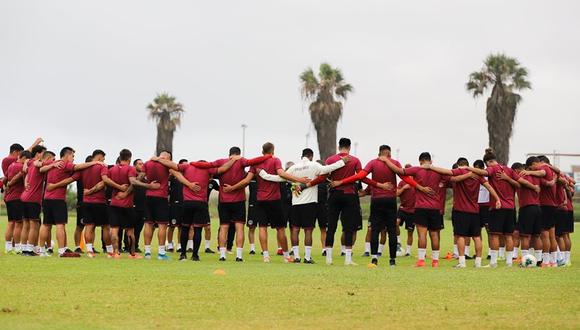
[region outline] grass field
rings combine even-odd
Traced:
[[[147,260],[111,260],[101,256],[95,259],[26,258],[14,255],[0,255],[1,292],[0,297],[0,328],[96,329],[103,328],[319,328],[457,328],[470,326],[480,328],[580,328],[580,248],[573,247],[573,266],[553,269],[525,269],[500,267],[496,269],[474,269],[468,260],[469,268],[462,270],[452,269],[455,262],[442,260],[440,268],[413,269],[414,258],[399,258],[396,269],[389,268],[384,257],[377,269],[367,269],[368,258],[359,257],[363,250],[363,240],[360,236],[355,249],[357,267],[346,267],[339,256],[335,256],[335,266],[326,266],[320,254],[320,240],[315,240],[315,265],[283,264],[281,257],[274,257],[272,264],[263,264],[259,255],[249,257],[246,247],[244,263],[226,262],[218,262],[216,255],[201,255],[202,262],[177,262],[177,254],[169,261]],[[451,230],[449,222],[443,233],[442,253],[451,250]],[[4,234],[6,219],[3,215],[0,219],[0,231]],[[216,269],[223,269],[226,275],[213,275]],[[270,250],[276,248],[272,231]]]

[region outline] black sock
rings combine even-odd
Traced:
[[[199,257],[199,249],[201,244],[202,236],[202,227],[194,227],[193,245],[193,256]]]
[[[183,226],[181,232],[180,237],[181,251],[181,255],[186,255],[188,238],[189,231],[189,227],[187,226]]]

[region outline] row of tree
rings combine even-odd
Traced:
[[[509,57],[503,54],[492,54],[487,57],[481,69],[470,74],[465,88],[476,98],[481,96],[491,88],[491,92],[487,100],[486,111],[489,139],[489,146],[494,149],[499,161],[505,164],[509,158],[509,142],[512,135],[517,106],[521,101],[521,96],[516,91],[530,89],[531,85],[528,79],[528,70],[521,66],[517,59]],[[344,103],[354,90],[352,85],[345,82],[341,69],[332,66],[326,63],[320,65],[317,75],[310,67],[300,74],[301,92],[305,101],[309,102],[309,111],[311,119],[317,134],[317,140],[321,159],[325,159],[336,152],[337,130],[337,124],[342,115]],[[150,117],[157,123],[157,153],[163,150],[172,151],[174,133],[180,124],[184,109],[182,104],[176,101],[176,97],[163,93],[158,95],[147,107]]]

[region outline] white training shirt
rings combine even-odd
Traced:
[[[478,204],[487,203],[490,201],[490,194],[488,190],[482,185],[480,185],[479,190],[478,200]]]
[[[305,177],[311,179],[313,179],[320,175],[328,174],[346,165],[342,159],[332,164],[324,166],[314,161],[310,161],[307,157],[303,157],[301,161],[291,166],[286,172],[300,178]],[[293,194],[292,199],[292,205],[299,205],[318,202],[318,187],[314,186],[303,190],[299,196]],[[277,182],[282,182],[287,181],[277,175],[272,175],[267,173],[263,169],[259,174],[262,179]]]

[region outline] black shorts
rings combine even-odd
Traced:
[[[415,208],[415,214],[414,221],[415,225],[420,226],[427,227],[428,230],[434,231],[438,231],[443,229],[443,217],[441,214],[440,210],[436,209],[429,209]]]
[[[292,217],[293,213],[292,210],[292,206],[291,202],[289,203],[283,202],[281,203],[282,207],[282,212],[284,221],[288,224],[292,225]]]
[[[563,210],[557,209],[555,213],[555,233],[557,237],[561,236],[570,232],[568,226],[569,228],[568,219],[569,219],[567,210]]]
[[[140,225],[144,223],[146,219],[146,214],[145,210],[142,209],[138,209],[134,207],[135,217],[135,221],[136,225]]]
[[[257,205],[261,210],[264,214],[265,219],[267,220],[271,227],[275,229],[282,228],[286,228],[287,224],[287,220],[284,217],[281,200],[273,200],[271,201],[258,201]],[[264,227],[262,223],[259,223],[260,227]]]
[[[14,200],[10,201],[6,201],[5,204],[6,204],[8,221],[11,222],[21,222],[23,219],[23,203],[19,200]]]
[[[210,218],[208,206],[208,203],[200,201],[184,201],[183,206],[183,211],[182,226],[187,227],[191,226],[198,227],[203,227],[210,224]]]
[[[76,225],[79,227],[83,228],[84,226],[84,209],[82,204],[77,204],[76,209]]]
[[[362,228],[362,215],[358,196],[354,194],[347,194],[337,190],[331,190],[328,201],[328,223],[329,227],[336,228],[339,218],[340,218],[343,230],[353,232]]]
[[[488,226],[490,215],[489,205],[480,204],[479,205],[479,215],[480,227],[484,227]]]
[[[541,227],[542,215],[539,205],[529,205],[519,209],[518,220],[519,233],[521,236],[540,235],[541,231]]]
[[[128,229],[129,228],[135,228],[136,222],[136,213],[132,207],[127,208],[114,206],[109,206],[110,216],[109,222],[111,227],[118,228]]]
[[[23,202],[23,219],[35,221],[40,221],[41,206],[39,203],[31,202]]]
[[[146,222],[151,223],[164,224],[168,224],[170,219],[170,213],[168,200],[164,197],[146,196]]]
[[[218,203],[218,211],[220,222],[220,224],[245,223],[246,215],[246,208],[245,201],[241,201],[237,202]]]
[[[248,209],[247,222],[247,226],[253,228],[259,226],[265,227],[269,226],[269,223],[262,209],[258,206],[256,201],[256,203],[254,204],[249,203]]]
[[[109,221],[108,220],[108,216],[107,205],[103,203],[104,204],[94,203],[83,203],[83,214],[84,212],[83,223],[86,225],[90,225],[99,226],[108,225]]]
[[[292,223],[292,227],[295,227],[307,229],[311,229],[315,227],[316,222],[317,208],[318,208],[317,203],[309,203],[307,204],[293,205],[291,210],[292,214],[291,218],[292,218],[293,222]]]
[[[488,228],[490,233],[497,234],[513,234],[515,226],[516,220],[516,214],[515,209],[495,209],[490,211],[490,216]]]
[[[62,224],[66,224],[68,221],[68,212],[66,202],[63,200],[44,200],[42,208],[43,214],[43,224],[51,225]]]
[[[328,224],[328,207],[326,203],[319,203],[321,202],[317,203],[317,207],[316,220],[317,218],[319,228],[327,228]]]
[[[568,223],[567,230],[568,228],[568,233],[574,233],[574,215],[573,211],[567,211],[568,215]]]
[[[481,230],[479,214],[452,210],[452,218],[454,223],[453,227],[453,231],[454,235],[465,237],[477,237],[481,236]]]
[[[176,227],[181,225],[183,217],[183,206],[179,203],[171,203],[170,208],[170,221],[169,225],[172,227]]]
[[[556,207],[554,206],[546,206],[542,205],[541,207],[542,217],[542,229],[544,230],[548,230],[555,227],[556,220],[555,219]]]
[[[406,230],[414,230],[415,226],[414,222],[415,214],[404,211],[400,209],[399,208],[397,217],[400,220],[399,225],[402,226],[404,225]]]
[[[385,228],[392,227],[396,226],[397,212],[397,204],[395,198],[377,198],[375,199],[371,199],[370,210],[370,215],[369,219],[372,224],[372,228],[375,230],[381,231]]]

